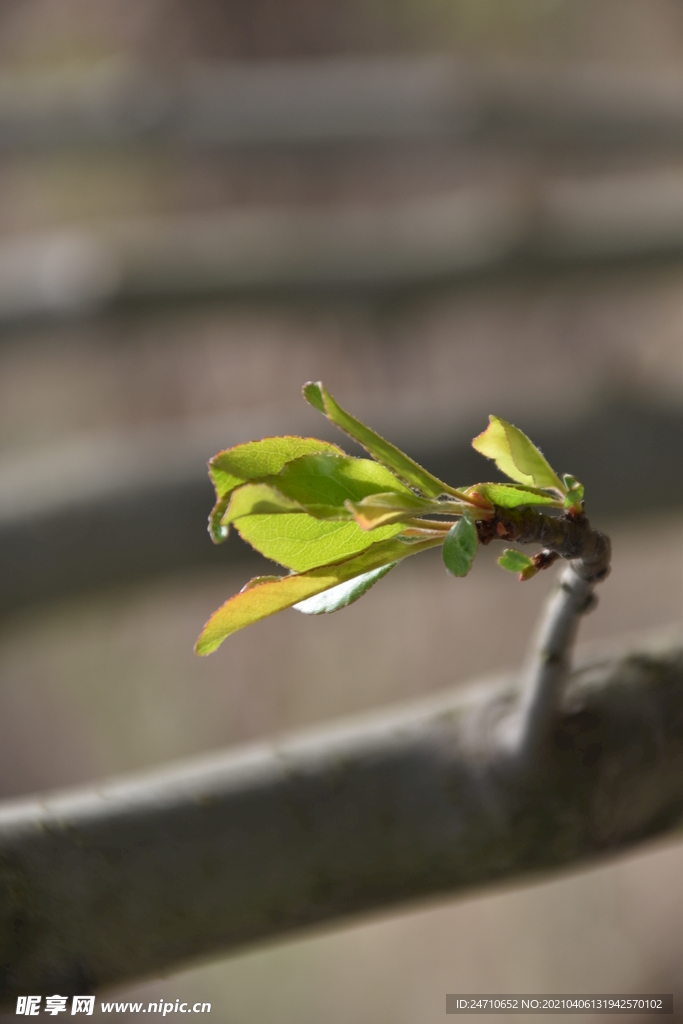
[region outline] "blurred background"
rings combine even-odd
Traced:
[[[208,614],[263,566],[236,538],[215,549],[204,530],[212,496],[205,461],[220,448],[278,432],[334,437],[327,423],[300,398],[303,381],[321,378],[340,402],[456,486],[491,476],[468,443],[494,411],[529,432],[555,467],[585,481],[589,515],[614,538],[614,571],[581,637],[592,641],[680,622],[683,392],[681,0],[382,0],[325,2],[254,0],[0,0],[0,793],[4,798],[80,783],[409,699],[519,664],[551,573],[522,588],[484,551],[466,584],[447,577],[438,557],[423,555],[342,614],[310,620],[291,611],[237,634],[209,659],[195,659],[191,647]],[[118,999],[208,1000],[221,1021],[430,1023],[442,1019],[446,992],[672,992],[683,998],[683,848],[676,838],[567,876],[419,907],[282,942],[115,993]]]

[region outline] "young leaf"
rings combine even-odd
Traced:
[[[413,492],[406,486],[389,470],[373,460],[327,454],[305,456],[288,463],[277,477],[269,477],[268,481],[289,497],[297,501],[306,508],[312,508],[317,505],[338,507],[343,512],[346,501],[360,501],[366,496],[389,491],[399,492],[411,497]]]
[[[223,604],[208,620],[195,646],[196,653],[200,655],[209,654],[219,646],[227,636],[248,625],[352,579],[439,544],[441,540],[437,538],[429,538],[417,542],[409,543],[397,538],[375,544],[358,556],[336,564],[319,567],[304,574],[295,574],[272,581],[259,583],[240,592]]]
[[[283,578],[282,576],[270,575],[263,575],[251,579],[242,587],[240,592],[243,592],[266,583],[277,582]]]
[[[573,476],[569,474],[564,474],[563,480],[568,490],[564,502],[564,508],[568,509],[574,507],[580,507],[584,497],[584,486]]]
[[[293,436],[265,438],[261,440],[248,442],[217,453],[209,462],[209,472],[216,489],[217,496],[221,497],[240,484],[250,480],[276,475],[290,462],[303,456],[322,453],[326,453],[340,456],[345,454],[338,446],[316,438]]]
[[[473,491],[489,500],[492,504],[502,508],[513,508],[526,505],[549,505],[560,508],[562,504],[556,497],[536,488],[518,484],[483,483],[475,485],[464,493],[468,494]]]
[[[584,489],[582,486],[575,491],[570,491],[565,498],[564,503],[564,509],[580,509],[582,504]]]
[[[506,570],[519,574],[524,572],[534,565],[533,560],[524,553],[516,549],[507,548],[497,560],[499,565]]]
[[[292,436],[266,438],[258,441],[248,442],[220,452],[209,461],[209,473],[215,487],[217,500],[209,519],[209,533],[216,544],[224,541],[228,535],[228,529],[220,527],[220,521],[226,510],[233,489],[248,481],[279,473],[287,463],[304,455],[322,453],[345,455],[338,446],[317,439]]]
[[[435,514],[452,515],[460,515],[468,507],[457,501],[440,501],[422,498],[411,492],[403,493],[378,493],[364,498],[359,502],[347,501],[346,506],[352,513],[357,523],[365,530],[373,530],[380,526],[397,522],[401,522],[419,515]]]
[[[492,414],[488,428],[474,439],[472,444],[475,449],[487,457],[493,459],[500,470],[513,480],[526,485],[531,485],[537,488],[553,489],[564,497],[567,489],[542,454],[521,430]]]
[[[336,425],[364,447],[379,462],[390,469],[408,484],[419,489],[427,497],[435,497],[443,493],[454,494],[457,498],[462,496],[426,470],[396,447],[342,409],[324,388],[321,382],[308,382],[303,389],[304,397],[313,407],[322,412]]]
[[[376,582],[387,574],[398,563],[392,562],[387,565],[363,574],[298,603],[292,607],[305,614],[315,615],[334,612],[355,602],[369,590]]]
[[[228,508],[221,520],[221,527],[225,527],[239,518],[251,514],[305,512],[317,519],[349,521],[354,517],[346,504],[351,500],[362,499],[389,486],[408,499],[414,498],[413,493],[388,470],[375,461],[328,454],[301,457],[286,465],[279,475],[267,477],[257,483],[244,484],[233,491]]]
[[[465,577],[470,570],[472,562],[477,550],[478,542],[477,530],[469,515],[465,512],[462,517],[449,531],[444,541],[443,548],[443,560],[449,572],[457,577]]]
[[[266,483],[247,483],[234,489],[230,497],[228,508],[220,523],[221,527],[225,527],[236,520],[247,515],[285,513],[304,513],[305,509],[297,502],[288,497],[271,485]]]
[[[248,515],[236,520],[235,527],[243,539],[263,555],[268,558],[298,572],[304,572],[316,567],[347,559],[365,550],[375,543],[396,536],[401,530],[401,524],[384,526],[370,534],[363,531],[355,521],[334,521],[314,518],[309,515],[297,513],[282,513],[278,514]]]

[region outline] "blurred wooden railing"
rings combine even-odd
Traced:
[[[210,213],[116,221],[0,239],[0,323],[35,316],[81,316],[118,302],[227,295],[306,294],[354,289],[394,291],[448,282],[472,275],[523,267],[559,268],[588,263],[673,257],[679,260],[683,249],[682,176],[676,167],[663,170],[575,179],[522,181],[463,188],[451,194],[408,201],[329,208],[215,210]]]
[[[620,73],[592,67],[536,67],[496,63],[472,64],[445,57],[344,58],[283,63],[187,66],[172,74],[112,60],[88,69],[67,69],[41,74],[0,73],[0,154],[30,150],[38,159],[50,148],[133,145],[139,153],[170,143],[169,160],[194,147],[233,149],[333,145],[393,143],[422,146],[430,140],[481,153],[494,173],[486,182],[441,194],[390,202],[324,207],[227,209],[157,218],[133,218],[0,238],[0,323],[29,316],[79,316],[121,301],[280,291],[285,293],[356,288],[401,289],[529,263],[546,267],[595,261],[680,256],[683,246],[680,161],[683,150],[683,101],[677,76]],[[510,152],[527,154],[523,173],[506,170]],[[593,173],[576,174],[576,156],[591,154]],[[573,172],[558,173],[558,158],[573,167]],[[549,148],[554,155],[549,164],[537,158]]]
[[[112,58],[90,68],[76,67],[38,73],[4,71],[0,76],[0,150],[161,144],[202,147],[286,146],[438,140],[481,141],[543,146],[571,145],[602,149],[618,147],[680,152],[683,106],[678,75],[611,70],[595,66],[534,66],[495,62],[468,62],[447,56],[407,57],[363,57],[284,62],[187,65],[172,73]]]

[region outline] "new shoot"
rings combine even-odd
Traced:
[[[531,557],[512,547],[505,549],[498,563],[526,581],[560,557],[571,559],[582,577],[592,584],[607,574],[608,562],[601,535],[591,530],[583,510],[584,488],[573,475],[559,476],[528,437],[512,424],[492,415],[487,429],[471,442],[476,450],[493,461],[511,483],[482,482],[456,488],[438,478],[343,409],[320,383],[307,383],[302,390],[307,401],[368,451],[369,459],[350,456],[339,447],[323,440],[293,436],[264,438],[221,451],[209,461],[209,472],[216,489],[216,502],[209,519],[209,533],[216,544],[225,541],[232,526],[258,552],[289,570],[287,574],[255,577],[211,615],[196,644],[196,653],[207,656],[235,631],[291,606],[306,614],[330,613],[357,601],[404,558],[441,545],[446,569],[457,578],[467,576],[479,545],[495,539],[511,542],[542,544],[542,551]]]

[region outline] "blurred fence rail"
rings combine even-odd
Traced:
[[[283,63],[189,66],[173,74],[110,59],[90,69],[67,69],[39,74],[3,72],[0,76],[0,149],[116,145],[145,142],[217,147],[318,144],[437,139],[498,141],[541,145],[567,143],[600,148],[625,145],[652,151],[653,147],[680,150],[682,144],[683,106],[678,75],[637,75],[587,66],[557,68],[488,63],[475,65],[447,57],[405,58],[357,57]]]
[[[393,289],[441,282],[521,264],[563,266],[589,261],[678,256],[683,252],[682,178],[677,168],[629,174],[471,186],[445,195],[392,203],[292,209],[225,210],[208,213],[110,222],[0,240],[0,322],[35,316],[81,315],[119,301],[231,294],[280,292],[291,293],[354,288]]]
[[[573,672],[543,763],[532,782],[514,782],[502,759],[496,724],[515,707],[516,682],[509,678],[292,739],[270,742],[138,777],[4,805],[0,810],[0,1000],[28,992],[73,994],[182,966],[188,961],[290,931],[410,901],[582,864],[678,828],[683,820],[683,648],[679,639],[661,637],[595,656]]]

